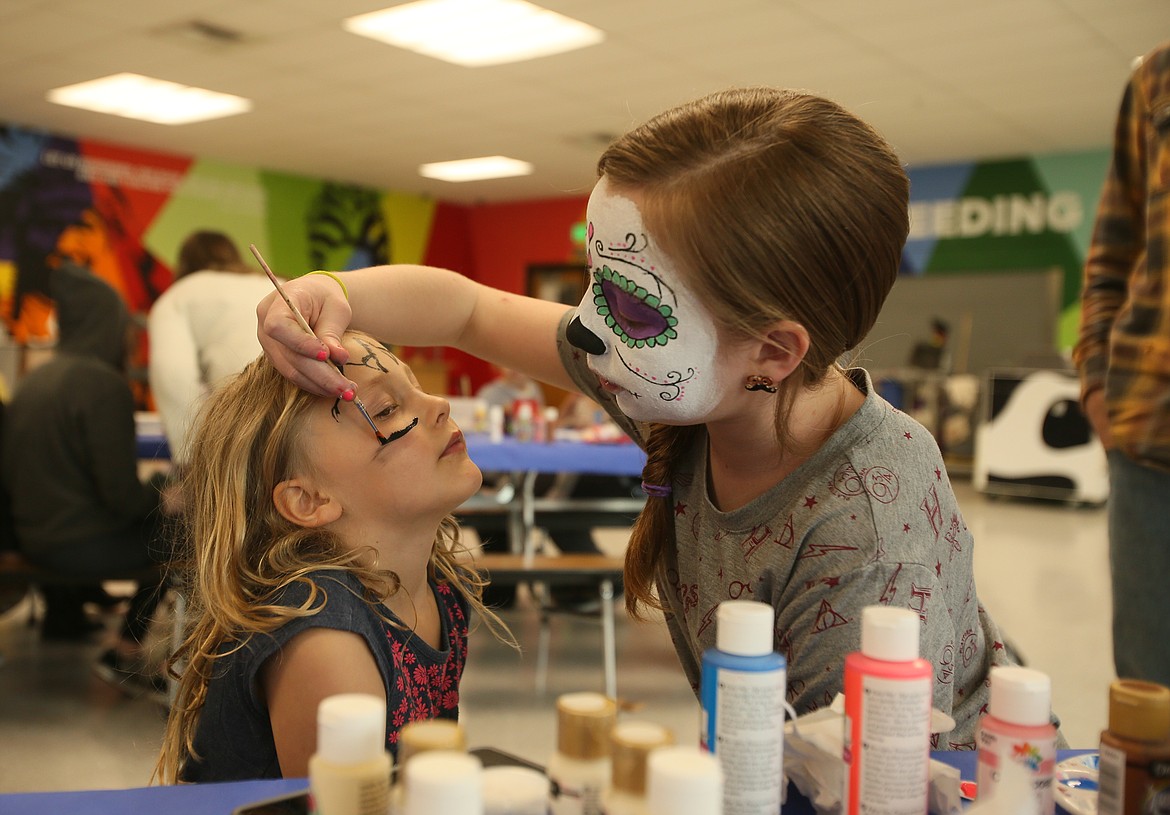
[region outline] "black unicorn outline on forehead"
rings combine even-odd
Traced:
[[[378,354],[378,349],[384,351],[396,365],[401,366],[403,364],[391,350],[379,342],[376,347],[369,344],[361,338],[355,338],[355,342],[366,352],[362,358],[356,362],[352,361],[347,362],[345,366],[356,367],[364,367],[383,373],[389,373],[389,369],[382,364]],[[408,425],[401,429],[394,431],[387,436],[383,435],[367,412],[363,404],[355,398],[355,404],[366,420],[372,427],[379,442],[383,446],[404,436],[418,425],[419,419],[416,415]],[[338,397],[331,409],[331,414],[336,422],[340,420],[340,397]],[[339,371],[344,373],[342,366],[337,366]]]

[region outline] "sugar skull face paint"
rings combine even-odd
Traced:
[[[615,394],[619,407],[634,420],[682,424],[702,422],[718,402],[725,385],[716,366],[718,337],[714,322],[682,280],[668,256],[657,245],[645,227],[635,201],[610,189],[604,177],[594,188],[587,209],[589,285],[568,335],[569,341],[589,354],[588,365]]]

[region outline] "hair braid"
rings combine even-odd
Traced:
[[[644,619],[644,607],[665,611],[665,605],[657,596],[655,582],[666,554],[668,542],[674,541],[674,516],[672,495],[661,497],[648,497],[645,505],[634,524],[626,554],[624,573],[625,603],[627,611],[636,619]],[[699,427],[682,427],[653,424],[646,442],[647,461],[642,473],[645,483],[667,486],[672,483],[676,462],[690,446],[699,431]]]

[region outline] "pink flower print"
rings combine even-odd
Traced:
[[[419,685],[426,685],[428,682],[428,672],[426,667],[420,665],[415,667],[413,678],[414,682]]]
[[[459,695],[458,691],[452,690],[442,694],[442,707],[447,710],[453,710],[458,708],[459,700]]]
[[[414,652],[410,650],[407,650],[404,655],[403,660],[407,664],[412,665],[418,660]]]
[[[401,728],[405,723],[405,715],[400,712],[395,712],[392,720],[396,728]]]

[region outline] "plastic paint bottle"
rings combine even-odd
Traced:
[[[488,410],[488,428],[490,441],[494,444],[498,444],[503,442],[505,435],[505,412],[503,407],[499,405],[491,405]]]
[[[716,647],[703,653],[701,671],[701,746],[718,757],[724,773],[724,808],[728,813],[774,815],[780,811],[782,795],[784,705],[786,690],[786,663],[784,657],[774,651],[774,610],[769,604],[747,600],[729,600],[721,603],[717,609]]]
[[[687,746],[671,746],[656,749],[650,753],[647,762],[647,804],[650,815],[721,815],[724,811],[724,778],[722,766],[717,757],[698,748]]]
[[[314,812],[318,815],[385,815],[389,806],[391,759],[386,749],[386,704],[384,699],[368,694],[341,694],[325,698],[319,705],[317,747],[309,762],[309,780]]]
[[[648,756],[655,749],[673,744],[674,738],[670,730],[660,725],[645,721],[631,720],[616,724],[611,732],[612,774],[609,789],[604,793],[602,811],[607,815],[647,815],[646,785]]]
[[[447,719],[434,719],[411,722],[403,726],[399,733],[398,748],[398,761],[396,781],[392,786],[390,812],[395,815],[403,811],[405,792],[405,768],[414,756],[431,751],[440,750],[466,752],[466,738],[464,730],[458,722]]]
[[[434,750],[415,755],[404,769],[405,779],[404,815],[484,815],[482,769],[480,758],[459,751]]]
[[[517,442],[531,442],[535,439],[537,410],[534,400],[515,400],[513,407],[513,423],[512,434]]]
[[[547,770],[550,782],[549,809],[551,815],[600,815],[602,796],[611,779],[610,732],[616,722],[616,705],[612,699],[595,692],[562,694],[557,701],[558,727],[556,749],[550,759]]]
[[[1159,684],[1135,680],[1116,680],[1110,686],[1108,728],[1102,732],[1100,740],[1098,810],[1099,815],[1161,815],[1170,811],[1170,688]]]
[[[997,666],[990,670],[990,697],[988,713],[980,719],[977,737],[978,749],[977,783],[980,796],[992,795],[1000,782],[1001,768],[1008,762],[1015,762],[1028,772],[1040,815],[1052,815],[1055,809],[1053,785],[1056,755],[1057,730],[1051,722],[1051,679],[1043,672],[1016,666]]]
[[[843,797],[846,815],[909,815],[928,812],[930,727],[933,690],[933,665],[919,656],[920,617],[908,609],[872,605],[862,610],[861,652],[847,655],[844,668],[845,725],[843,758],[847,769]]]

